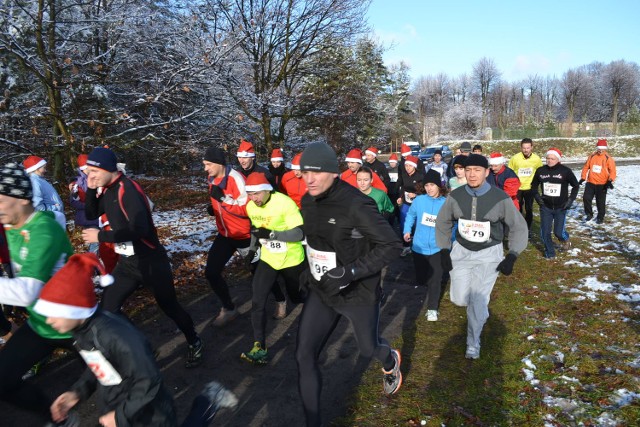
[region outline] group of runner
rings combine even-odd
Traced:
[[[541,205],[541,234],[547,259],[555,256],[550,227],[566,249],[568,240],[563,218],[575,199],[579,184],[572,172],[561,163],[562,154],[556,147],[547,150],[545,166],[533,152],[531,139],[523,139],[520,153],[507,162],[499,152],[488,157],[471,152],[470,143],[462,143],[461,153],[445,164],[439,151],[427,167],[403,145],[400,158],[392,153],[388,168],[379,160],[377,148],[353,149],[346,156],[347,169],[340,174],[337,155],[329,145],[315,142],[293,157],[290,170],[285,169],[283,151],[275,149],[266,168],[257,164],[253,144],[242,140],[235,155],[240,166],[233,168],[221,148],[211,147],[204,152],[203,166],[208,178],[208,213],[214,217],[217,233],[206,258],[205,276],[222,307],[212,324],[221,328],[239,315],[222,272],[234,253],[240,255],[252,273],[252,309],[253,344],[239,357],[260,366],[269,362],[265,306],[271,292],[276,300],[276,320],[287,316],[287,298],[278,281],[282,278],[290,303],[304,303],[299,325],[296,354],[299,388],[308,426],[321,425],[319,355],[341,316],[350,320],[362,356],[378,358],[383,368],[383,389],[386,394],[395,394],[402,384],[401,355],[379,336],[378,325],[383,291],[380,271],[400,254],[412,254],[418,283],[428,286],[426,320],[437,321],[442,286],[450,275],[452,303],[467,307],[468,326],[466,358],[477,359],[480,354],[480,335],[488,316],[489,296],[499,273],[510,275],[518,255],[526,248],[531,228],[533,199]],[[55,425],[70,425],[69,410],[98,387],[103,387],[101,425],[176,425],[171,396],[165,390],[150,347],[120,310],[125,300],[141,285],[150,289],[161,310],[174,321],[187,340],[185,368],[196,368],[203,360],[205,345],[195,330],[193,320],[177,300],[168,255],[158,238],[151,214],[152,207],[142,188],[118,169],[116,156],[109,148],[96,148],[87,156],[79,157],[80,177],[70,188],[85,221],[101,221],[83,224],[82,239],[93,248],[99,245],[102,264],[94,254],[75,255],[64,229],[56,223],[55,209],[36,210],[35,186],[28,174],[47,164],[40,158],[31,159],[23,166],[11,163],[0,170],[0,220],[5,226],[13,271],[0,280],[0,304],[28,307],[29,317],[25,325],[7,333],[5,346],[0,352],[0,398],[38,413]],[[42,391],[21,377],[56,348],[76,349],[89,365],[87,373],[70,390],[52,403]],[[590,194],[596,196],[599,223],[604,220],[604,197],[615,179],[615,163],[606,153],[606,141],[601,139],[581,174],[591,192],[585,192],[586,221],[592,218]],[[234,398],[223,387],[206,386],[183,425],[207,425],[219,406],[231,406]],[[95,268],[110,274],[98,305],[91,280]],[[504,256],[503,241],[508,241],[508,254]]]

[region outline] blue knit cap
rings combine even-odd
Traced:
[[[99,147],[92,150],[88,157],[87,161],[87,165],[92,166],[111,172],[117,172],[117,159],[115,154],[111,149]]]

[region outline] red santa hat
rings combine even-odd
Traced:
[[[269,191],[273,190],[272,186],[267,179],[264,173],[258,172],[252,172],[247,178],[245,182],[245,188],[246,192]]]
[[[552,147],[551,148],[550,147],[546,153],[546,156],[552,155],[556,157],[560,162],[562,155],[561,151],[558,148]]]
[[[396,154],[397,153],[392,153],[389,158],[389,162],[395,161],[393,162],[398,162],[398,158]]]
[[[353,162],[363,164],[362,157],[362,153],[360,149],[355,148],[353,149],[347,153],[345,160],[347,162]]]
[[[607,140],[605,139],[599,139],[597,142],[597,147],[595,147],[599,150],[607,150],[608,148]]]
[[[284,161],[284,157],[282,152],[280,148],[276,148],[272,150],[272,151],[270,159],[272,161]]]
[[[490,154],[489,161],[489,165],[501,165],[505,163],[505,159],[502,153],[498,152],[494,152]]]
[[[297,153],[293,158],[291,162],[291,170],[300,170],[300,161],[302,154],[303,153]]]
[[[236,154],[237,157],[242,158],[250,158],[255,157],[255,153],[253,145],[249,142],[245,140],[241,140],[241,142]]]
[[[365,150],[365,154],[370,154],[374,156],[375,157],[377,157],[379,152],[377,148],[373,147],[370,147]]]
[[[39,297],[33,308],[35,312],[46,317],[56,317],[68,319],[85,319],[93,315],[98,306],[92,279],[95,269],[101,273],[100,284],[104,287],[113,283],[113,277],[105,273],[104,267],[95,254],[91,253],[83,253],[71,256],[67,262],[43,287]]]
[[[409,146],[405,144],[402,144],[401,147],[401,156],[404,157],[411,155],[411,150]]]
[[[417,168],[419,160],[416,156],[408,155],[405,160],[405,164],[407,164],[412,166],[415,168]]]
[[[23,165],[24,167],[26,172],[29,173],[33,172],[47,164],[46,160],[45,160],[40,157],[32,155],[33,156],[29,156],[23,161]]]
[[[88,155],[86,154],[80,154],[79,156],[78,154],[77,160],[78,166],[80,170],[84,170],[87,169],[87,163]]]

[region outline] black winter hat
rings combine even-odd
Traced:
[[[209,147],[206,151],[204,156],[204,160],[209,162],[218,164],[222,165],[226,165],[226,161],[224,152],[220,148],[216,147]]]
[[[30,178],[24,169],[23,166],[16,163],[10,163],[0,167],[0,194],[19,199],[31,200],[33,196],[32,184]]]
[[[438,154],[442,156],[442,150],[439,149],[434,151],[434,157],[437,153]]]
[[[312,143],[307,146],[303,152],[300,161],[300,165],[301,171],[311,171],[320,172],[339,173],[338,167],[337,156],[334,150],[327,143]]]
[[[470,154],[466,159],[465,163],[465,167],[472,166],[480,166],[486,169],[490,168],[489,167],[488,159],[484,156],[479,154]]]
[[[471,152],[472,150],[471,144],[468,142],[463,142],[461,145],[460,150],[463,152]]]
[[[432,183],[438,186],[442,186],[442,182],[441,175],[440,173],[432,169],[429,169],[426,173],[424,178],[423,181],[423,185],[428,183]]]
[[[109,172],[117,172],[117,159],[115,153],[108,148],[98,147],[92,150],[88,157],[87,161],[87,165],[96,167],[105,170]]]
[[[455,168],[456,165],[461,165],[463,168],[466,164],[466,162],[467,156],[461,155],[457,155],[453,160],[452,168],[453,167]]]

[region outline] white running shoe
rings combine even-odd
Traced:
[[[438,310],[427,310],[427,311],[426,315],[427,321],[437,321],[438,319]]]

